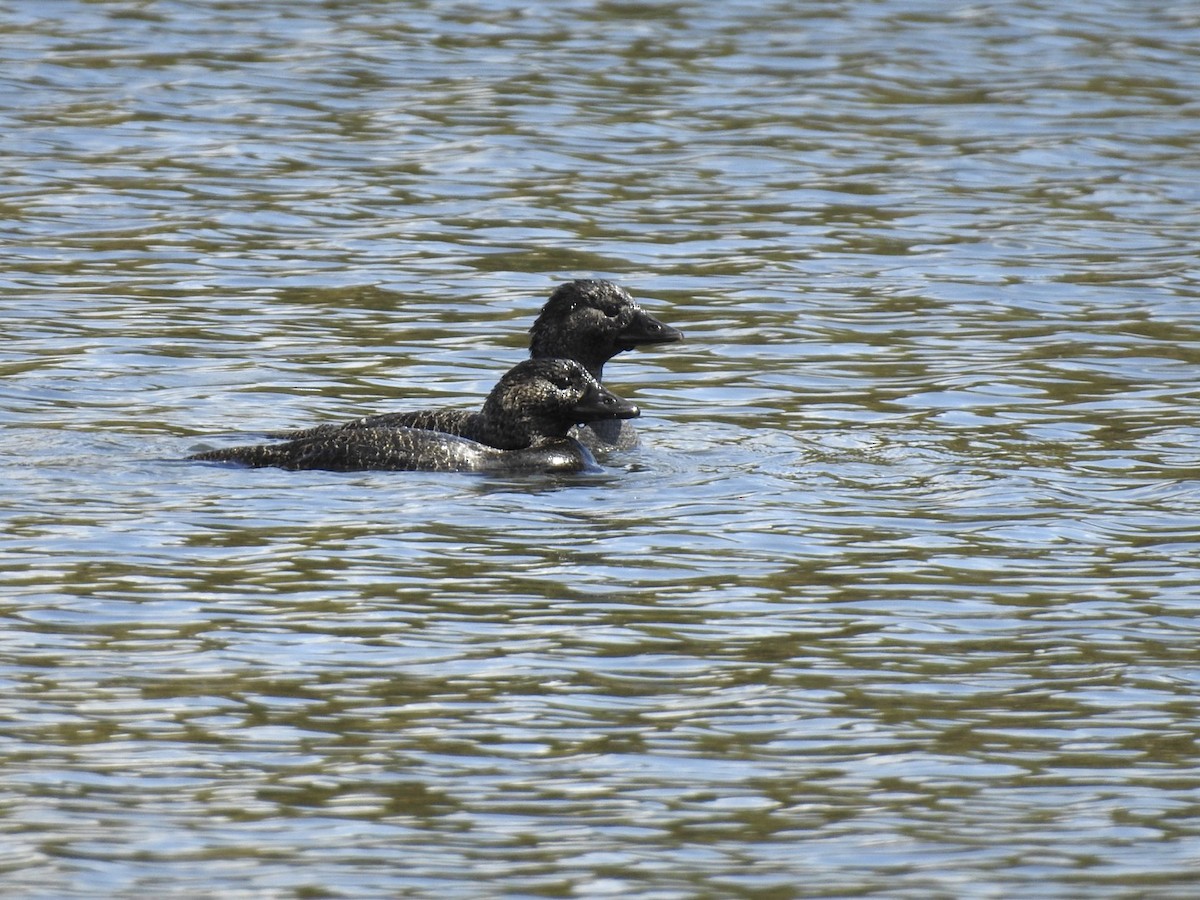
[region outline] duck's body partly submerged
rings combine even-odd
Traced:
[[[551,295],[531,328],[530,359],[567,359],[579,362],[598,383],[602,380],[604,364],[618,354],[641,346],[682,340],[682,334],[644,311],[627,291],[611,282],[599,280],[579,280],[560,285]],[[374,414],[344,423],[324,425],[278,435],[292,439],[325,436],[344,430],[386,427],[402,427],[428,429],[464,437],[502,449],[512,449],[514,440],[498,420],[485,420],[480,413],[468,410],[440,409],[423,411]],[[571,434],[592,450],[627,449],[637,444],[636,432],[630,423],[614,418],[572,428]]]
[[[283,443],[217,449],[193,455],[194,460],[235,462],[254,467],[275,466],[290,469],[317,469],[355,471],[372,469],[509,473],[538,472],[576,472],[596,467],[591,452],[567,434],[573,425],[604,419],[627,419],[639,414],[638,408],[603,388],[578,362],[560,359],[540,359],[523,361],[500,380],[479,412],[465,414],[473,429],[505,444],[501,447],[427,427],[420,422],[448,424],[433,413],[413,414],[412,422],[315,430]]]
[[[252,467],[276,467],[293,470],[314,469],[337,471],[392,470],[510,474],[537,473],[574,473],[597,468],[594,458],[588,449],[570,437],[546,441],[518,450],[502,450],[450,434],[405,427],[376,427],[346,430],[274,444],[229,448],[197,454],[190,459],[233,462]]]
[[[499,449],[512,448],[514,437],[510,437],[503,423],[497,424],[482,416],[481,412],[467,409],[432,409],[407,412],[384,413],[368,416],[342,423],[331,423],[297,431],[283,433],[278,436],[294,439],[312,438],[379,428],[411,428],[432,431],[466,438]],[[520,444],[519,432],[514,438]]]

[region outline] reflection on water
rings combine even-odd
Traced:
[[[908,896],[1179,896],[1194,870],[1198,566],[1195,102],[1200,19],[1182,4],[952,6],[908,0],[796,4],[95,4],[69,1],[4,10],[3,303],[0,536],[3,822],[0,883],[24,896],[253,894],[257,896],[480,895],[758,896],[889,894]],[[527,326],[556,282],[588,275],[616,279],[689,340],[615,359],[606,380],[643,408],[641,449],[608,457],[604,474],[556,479],[221,469],[180,462],[203,443],[388,409],[473,404],[525,351]]]

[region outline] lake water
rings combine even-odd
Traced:
[[[999,897],[1187,897],[1195,887],[1200,853],[1200,10],[1179,1],[948,3],[920,0],[773,2],[90,2],[0,4],[0,239],[0,478],[0,885],[9,897]],[[579,276],[612,278],[687,337],[683,344],[620,356],[605,370],[608,386],[642,406],[640,448],[604,458],[604,473],[559,478],[246,470],[181,461],[195,450],[382,410],[473,405],[526,350],[526,329],[554,285]]]

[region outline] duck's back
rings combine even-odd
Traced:
[[[467,438],[471,440],[481,440],[478,414],[469,410],[445,409],[433,409],[407,412],[385,413],[362,417],[348,422],[316,426],[308,429],[274,433],[270,436],[293,440],[332,436],[340,432],[377,428],[407,428],[420,429]]]
[[[270,433],[271,437],[295,440],[330,438],[341,433],[379,428],[408,428],[426,430],[464,438],[491,446],[504,445],[503,440],[497,440],[496,428],[484,427],[478,413],[467,410],[435,409],[417,411],[377,414],[342,423],[332,423],[301,430]],[[638,445],[638,431],[626,420],[610,419],[572,428],[570,435],[593,453],[617,450],[629,450]]]
[[[311,429],[316,432],[284,443],[226,448],[196,454],[191,458],[200,460],[234,462],[253,467],[273,466],[288,469],[322,469],[336,471],[355,471],[373,469],[444,471],[473,470],[483,461],[478,444],[452,435],[409,428],[335,428],[326,431]]]
[[[579,472],[597,467],[585,446],[570,438],[548,441],[523,450],[503,451],[459,436],[413,428],[376,426],[367,428],[339,428],[332,431],[279,444],[237,447],[208,451],[192,456],[195,460],[231,462],[253,467],[277,467],[294,470],[362,471],[367,470],[470,472],[513,474],[537,472]]]

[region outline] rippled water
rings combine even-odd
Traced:
[[[688,2],[58,2],[0,4],[2,324],[0,555],[0,883],[11,896],[442,896],[795,897],[1185,896],[1196,879],[1200,786],[1196,739],[1200,669],[1200,269],[1200,15],[1186,3]],[[599,476],[506,479],[425,474],[250,471],[181,462],[200,447],[384,409],[473,404],[525,350],[525,330],[554,284],[584,275],[615,279],[688,337],[683,345],[620,357],[605,370],[609,385],[643,407],[641,448],[608,457]]]

